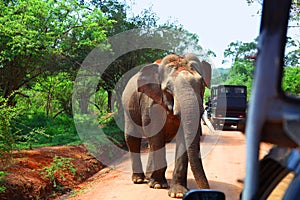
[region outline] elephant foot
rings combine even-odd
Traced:
[[[145,182],[146,181],[145,178],[146,178],[144,174],[145,173],[133,173],[132,176],[132,180],[134,184],[141,184]]]
[[[168,192],[168,195],[172,198],[183,198],[184,194],[189,191],[188,190],[186,187],[179,184],[175,184],[171,186]]]
[[[167,180],[164,178],[163,178],[159,180],[152,178],[150,178],[148,184],[150,188],[159,189],[164,189],[169,187]]]

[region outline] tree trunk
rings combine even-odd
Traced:
[[[83,94],[83,96],[82,94],[79,102],[80,104],[80,108],[81,114],[88,114],[88,100],[89,98]]]
[[[108,103],[107,107],[108,111],[107,109],[108,112],[113,112],[114,110],[114,106],[111,104],[113,103],[112,100],[112,91],[111,90],[107,90],[108,98]]]

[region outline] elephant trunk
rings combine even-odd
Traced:
[[[182,85],[187,84],[187,86],[184,86],[178,89],[179,91],[177,92],[180,105],[180,111],[181,123],[183,130],[184,138],[186,146],[187,153],[191,168],[197,184],[199,188],[210,188],[204,171],[200,153],[200,145],[201,123],[201,116],[203,112],[202,97],[194,91],[194,89],[190,86],[188,82],[181,82]]]

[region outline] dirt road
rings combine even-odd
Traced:
[[[243,179],[245,171],[245,139],[244,135],[236,131],[222,131],[212,132],[205,126],[203,126],[204,135],[202,140],[201,153],[207,177],[211,188],[222,191],[225,193],[227,199],[233,200],[238,199],[243,185],[236,180]],[[137,199],[150,200],[168,200],[173,199],[168,197],[168,191],[165,189],[150,189],[146,184],[136,185],[131,183],[130,162],[127,154],[119,165],[114,166],[114,169],[108,169],[103,170],[94,176],[87,182],[83,185],[79,186],[79,189],[75,192],[76,196],[67,198],[74,200],[96,200],[100,199],[111,200],[133,200]],[[170,181],[174,164],[173,160],[175,148],[173,144],[168,144],[167,148],[168,162],[169,164],[166,175],[169,182]],[[189,189],[193,189],[197,188],[191,171],[189,169],[188,180],[188,185]],[[267,153],[269,147],[266,145],[262,145],[261,154]],[[143,157],[143,160],[146,160],[146,153]]]

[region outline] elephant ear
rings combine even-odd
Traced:
[[[158,65],[156,64],[151,64],[146,66],[145,66],[138,72],[137,77],[137,86],[138,92],[140,92],[144,93],[151,98],[157,103],[160,104],[162,101],[162,93],[159,78],[158,69]]]
[[[204,61],[202,61],[200,65],[200,68],[201,74],[203,77],[205,83],[208,88],[210,88],[211,82],[211,66],[208,62]]]

